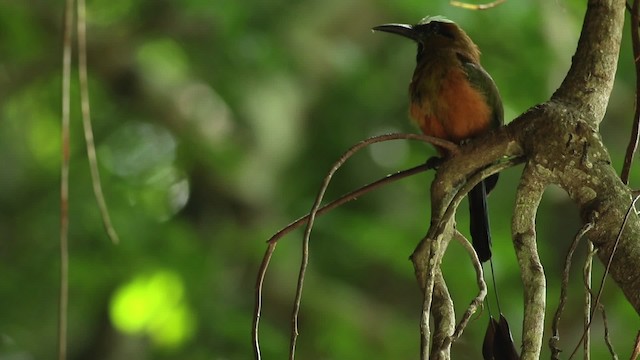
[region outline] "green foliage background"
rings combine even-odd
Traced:
[[[107,240],[93,197],[80,122],[76,72],[73,79],[72,148],[70,210],[70,290],[69,359],[250,359],[250,334],[254,281],[267,238],[284,225],[307,212],[324,175],[340,154],[357,141],[378,133],[416,131],[407,118],[407,86],[414,65],[415,45],[399,38],[370,32],[372,26],[387,22],[416,22],[425,15],[443,14],[463,26],[483,51],[483,63],[500,88],[508,120],[551,95],[570,65],[585,7],[582,1],[510,1],[491,11],[475,12],[452,7],[445,1],[375,1],[353,0],[245,1],[89,0],[88,5],[89,69],[92,114],[104,189],[121,243],[115,246]],[[63,1],[0,1],[0,308],[0,359],[45,359],[54,357],[57,321],[62,23]],[[319,219],[312,236],[310,265],[303,298],[298,359],[412,359],[417,357],[420,297],[408,256],[428,228],[430,175],[422,174],[370,194]],[[262,351],[267,360],[286,357],[290,314],[298,266],[301,234],[301,230],[281,240],[267,276],[261,332]],[[503,312],[509,317],[516,342],[521,338],[522,290],[509,235],[514,194],[521,168],[507,170],[490,199],[497,277]],[[538,216],[539,248],[548,278],[549,319],[559,299],[559,272],[570,242],[579,228],[578,213],[560,189],[549,188]],[[386,174],[418,164],[436,152],[423,144],[397,142],[373,147],[352,159],[336,176],[327,194],[330,199]],[[619,170],[632,121],[635,77],[626,33],[617,82],[602,133]],[[628,357],[640,322],[611,280],[604,293],[612,339],[622,358]],[[460,314],[475,294],[472,268],[460,246],[452,243],[445,261],[445,276]],[[577,258],[572,273],[572,289],[560,336],[564,350],[571,351],[581,335],[581,265]],[[454,346],[454,359],[477,359],[487,319],[483,313]],[[594,321],[594,358],[609,358],[602,340],[602,321]],[[458,216],[458,228],[467,230],[466,208]],[[594,280],[598,284],[603,267],[597,262]],[[632,171],[632,184],[638,184],[640,173]]]

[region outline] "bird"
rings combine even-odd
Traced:
[[[396,34],[417,42],[416,66],[409,87],[410,106],[409,111],[410,116],[424,134],[458,143],[462,143],[500,127],[503,123],[504,113],[502,102],[498,89],[493,79],[480,63],[480,50],[464,30],[454,22],[441,16],[433,16],[424,18],[414,25],[392,23],[375,26],[372,30]],[[493,275],[491,239],[487,199],[487,195],[496,185],[499,174],[494,174],[475,185],[468,194],[470,217],[470,231],[473,247],[480,262],[490,261]],[[501,312],[496,289],[496,298],[500,315],[499,321],[494,319],[491,313],[482,351],[484,360],[514,360],[519,358],[513,342],[508,322]],[[435,146],[442,158],[447,158],[452,156],[445,148]]]
[[[386,24],[375,26],[373,30],[397,34],[415,41],[417,46],[416,66],[409,87],[410,104],[409,109],[410,116],[424,134],[454,142],[460,143],[479,136],[502,125],[504,116],[501,98],[495,83],[487,71],[480,65],[480,52],[478,47],[465,32],[462,28],[452,21],[440,16],[425,17],[417,25],[397,24]],[[485,262],[492,257],[487,195],[497,184],[498,174],[494,174],[477,184],[468,194],[470,217],[470,231],[473,247],[480,261]],[[442,157],[447,158],[451,156],[445,148],[435,147]]]

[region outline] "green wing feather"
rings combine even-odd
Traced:
[[[464,70],[471,85],[482,92],[486,98],[492,110],[492,120],[491,122],[492,128],[496,128],[502,125],[504,120],[504,112],[502,102],[496,85],[491,77],[479,64],[475,64],[460,58]]]

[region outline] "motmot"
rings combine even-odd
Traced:
[[[416,65],[409,88],[410,103],[409,110],[410,116],[424,134],[458,143],[474,138],[503,125],[503,106],[496,84],[486,70],[480,65],[480,49],[457,24],[445,18],[437,16],[425,18],[415,25],[397,24],[387,24],[376,26],[373,30],[397,34],[415,41],[417,45]],[[499,174],[493,174],[479,183],[468,193],[470,216],[470,231],[473,247],[481,263],[491,260],[491,237],[487,201],[487,195],[496,185]],[[501,313],[498,321],[491,316],[484,341],[482,351],[484,360],[512,360],[519,359],[506,318]],[[446,149],[435,147],[442,157],[447,158],[451,156]]]
[[[396,34],[414,40],[418,46],[415,68],[409,88],[410,102],[409,110],[410,116],[424,134],[458,143],[478,136],[503,124],[503,107],[496,84],[480,63],[480,50],[467,34],[455,23],[442,17],[426,17],[416,25],[396,24],[387,24],[376,26],[374,30]],[[491,258],[491,237],[487,204],[487,194],[495,187],[499,174],[494,174],[476,185],[468,194],[470,215],[470,232],[473,246],[480,261],[485,262]],[[450,156],[444,148],[436,148],[444,159]]]

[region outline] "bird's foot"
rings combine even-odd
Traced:
[[[428,159],[427,158],[426,164],[429,169],[437,169],[444,161],[443,157],[433,156]]]

